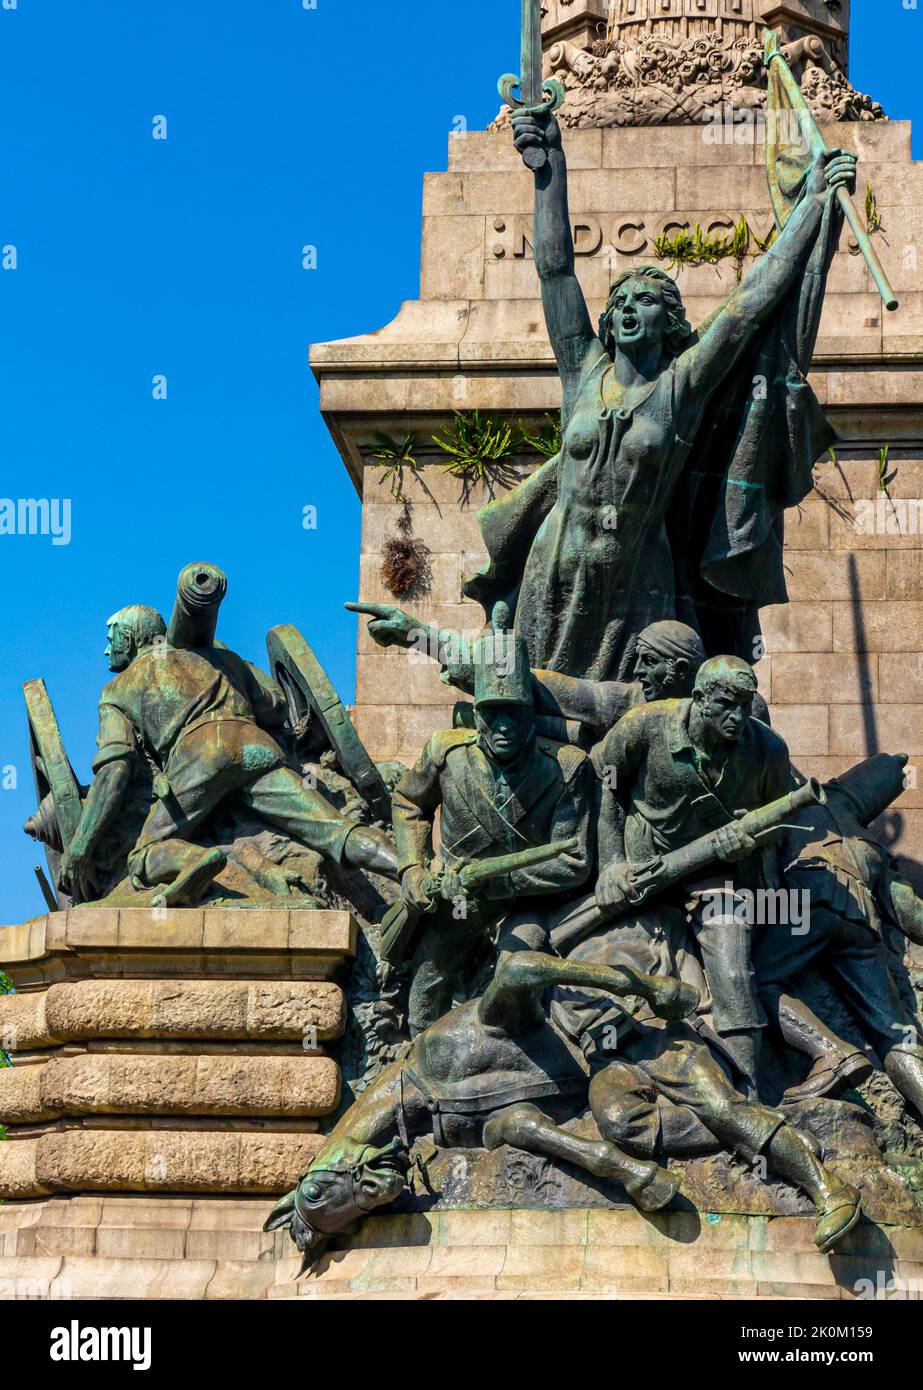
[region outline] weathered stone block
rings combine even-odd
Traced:
[[[761,609],[760,618],[764,645],[769,654],[783,653],[828,652],[832,650],[833,638],[833,626],[832,605],[823,602],[803,603],[792,603],[785,605],[777,605]]]
[[[44,1064],[0,1070],[0,1122],[8,1124],[41,1123],[55,1118],[105,1114],[183,1116],[306,1117],[331,1113],[339,1100],[339,1068],[332,1059],[318,1056],[278,1057],[259,1055],[150,1056],[130,1054],[102,1053],[73,1057],[54,1057]]]
[[[787,511],[785,515],[785,543],[789,550],[821,550],[827,547],[830,537],[830,522],[831,512],[828,504],[822,499],[812,495],[798,508]]]
[[[81,1131],[46,1134],[36,1141],[17,1140],[1,1147],[0,1165],[5,1164],[5,1150],[35,1145],[33,1189],[21,1191],[23,1197],[57,1191],[255,1193],[280,1194],[293,1185],[323,1143],[318,1134],[205,1132],[193,1131]],[[4,1166],[0,1166],[1,1188],[11,1196]]]
[[[52,1186],[42,1181],[37,1173],[38,1139],[17,1139],[0,1143],[0,1192],[4,1200],[19,1201],[48,1194],[53,1190]]]
[[[51,1041],[45,1016],[46,993],[43,991],[0,996],[0,1047],[7,1052],[20,1051],[35,1047],[46,1046]]]
[[[858,613],[851,604],[837,603],[833,605],[833,644],[835,652],[859,651],[870,654],[880,652],[899,652],[905,650],[915,637],[923,637],[923,602],[891,601],[865,603]],[[846,700],[852,686],[848,678],[838,699]]]
[[[795,761],[816,754],[827,754],[830,750],[830,738],[829,729],[830,711],[827,705],[780,705],[773,709],[773,726],[786,742]]]
[[[781,705],[819,705],[826,702],[847,701],[861,703],[876,699],[878,681],[877,656],[866,654],[853,656],[840,652],[826,653],[816,652],[808,654],[776,653],[773,658],[772,702],[774,707]]]
[[[423,224],[423,254],[421,278],[421,292],[425,298],[452,300],[481,298],[484,292],[485,245],[485,217],[481,215],[427,217]]]
[[[906,704],[877,705],[866,708],[858,705],[837,705],[830,708],[830,752],[853,754],[856,761],[867,755],[869,734],[873,733],[878,746],[891,752],[918,755],[923,754],[923,705]]]
[[[308,1028],[316,1030],[319,1041],[339,1036],[344,1026],[344,1001],[341,987],[330,982],[164,981],[85,981],[58,983],[46,991],[0,997],[0,1031],[8,1051],[22,1051],[95,1038],[148,1038],[301,1040]]]
[[[118,946],[125,950],[148,948],[153,945],[165,950],[194,950],[202,947],[204,932],[204,912],[200,909],[163,909],[156,917],[149,908],[124,908],[119,910],[118,933]],[[75,909],[74,916],[78,915],[84,909]],[[70,933],[70,919],[67,927]]]
[[[603,1289],[613,1296],[630,1292],[666,1292],[669,1287],[669,1266],[667,1249],[644,1246],[590,1245],[586,1250],[581,1288]]]
[[[809,601],[830,599],[870,601],[885,598],[885,578],[886,556],[880,552],[849,554],[826,552],[794,551],[787,556],[789,598],[793,601]]]
[[[642,128],[615,128],[602,131],[602,162],[605,167],[620,171],[631,168],[666,167],[671,165],[716,166],[763,164],[763,149],[754,141],[725,144],[706,138],[706,127],[682,127],[654,126]],[[765,184],[761,192],[765,196]]]
[[[913,551],[890,551],[887,555],[887,597],[891,600],[923,600],[923,548]]]
[[[878,659],[879,665],[880,698],[884,704],[911,703],[915,704],[923,702],[923,652],[882,652]]]

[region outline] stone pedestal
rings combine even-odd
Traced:
[[[628,1207],[610,1211],[468,1210],[368,1218],[357,1237],[323,1257],[316,1276],[296,1281],[300,1262],[285,1233],[263,1234],[266,1201],[85,1196],[0,1207],[0,1298],[104,1299],[131,1298],[236,1299],[520,1299],[553,1297],[570,1300],[647,1298],[919,1299],[923,1282],[923,1232],[918,1229],[858,1225],[831,1259],[819,1253],[813,1243],[813,1221],[806,1217],[765,1218],[727,1213],[674,1212],[649,1218]]]
[[[279,1194],[292,1186],[320,1145],[320,1120],[336,1109],[340,1095],[340,1068],[324,1047],[344,1031],[344,993],[332,977],[355,953],[356,925],[348,913],[335,911],[80,909],[0,929],[0,960],[18,992],[0,998],[0,1038],[14,1065],[0,1070],[0,1123],[7,1127],[7,1141],[0,1144],[0,1198],[19,1200],[57,1193],[118,1193]]]

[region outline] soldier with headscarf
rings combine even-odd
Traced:
[[[533,687],[540,734],[590,749],[630,708],[655,700],[685,698],[692,694],[695,676],[707,655],[700,636],[693,628],[675,620],[660,620],[643,629],[636,639],[632,680],[592,680],[540,669],[533,671]],[[368,602],[347,603],[346,608],[369,616],[368,633],[380,647],[401,646],[426,653],[441,663],[443,681],[466,693],[473,691],[474,676],[470,644],[462,634],[430,625],[394,605]],[[752,708],[753,716],[768,724],[771,718],[764,699],[756,692]],[[494,612],[494,631],[508,626],[508,614],[501,603]]]

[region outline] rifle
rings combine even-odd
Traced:
[[[710,867],[720,861],[717,842],[719,831],[712,831],[675,850],[669,851],[631,869],[629,875],[631,889],[627,897],[612,907],[604,908],[599,906],[594,895],[581,910],[551,932],[552,945],[563,955],[604,923],[638,910],[654,896],[661,894],[692,875]],[[794,791],[730,823],[755,839],[771,843],[786,830],[793,828],[788,822],[791,816],[812,805],[824,805],[827,799],[824,789],[816,779],[811,779]]]
[[[465,892],[475,892],[491,881],[518,870],[536,866],[573,851],[579,844],[578,838],[568,838],[508,854],[465,862],[458,869],[453,865]],[[427,875],[426,890],[430,905],[422,911],[412,907],[401,899],[390,905],[382,920],[380,954],[381,960],[389,965],[398,965],[406,958],[411,940],[422,917],[435,910],[443,874]]]

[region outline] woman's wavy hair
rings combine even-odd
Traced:
[[[672,357],[678,357],[690,344],[695,334],[687,318],[679,287],[671,277],[658,267],[648,265],[624,270],[612,284],[606,306],[600,319],[599,337],[610,356],[614,357],[616,344],[610,323],[610,317],[616,295],[623,284],[630,280],[649,280],[658,288],[666,304],[669,316],[669,325],[664,344]]]

